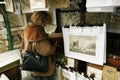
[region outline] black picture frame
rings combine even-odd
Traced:
[[[56,32],[62,32],[62,28],[63,26],[60,25],[63,23],[61,22],[62,19],[61,19],[61,16],[60,16],[62,13],[74,13],[74,12],[78,12],[79,14],[82,14],[80,13],[81,11],[80,8],[79,9],[57,9],[55,11],[56,12],[56,25],[57,25],[57,29],[56,29]],[[81,19],[81,17],[78,18]],[[70,26],[70,25],[67,25],[67,26]],[[64,25],[64,26],[66,26]]]

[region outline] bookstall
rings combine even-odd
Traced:
[[[119,80],[120,78],[120,1],[118,0],[4,0],[0,2],[0,58],[2,55],[2,53],[6,54],[8,54],[12,53],[8,51],[13,51],[19,49],[19,50],[21,54],[21,39],[20,34],[23,30],[25,25],[29,22],[30,22],[30,18],[31,14],[35,11],[46,11],[50,13],[52,17],[53,21],[52,20],[53,25],[49,25],[48,24],[49,28],[45,27],[45,31],[51,36],[55,38],[52,39],[57,41],[57,47],[56,60],[57,58],[55,75],[54,76],[55,80],[109,80]],[[28,74],[23,72],[19,70],[21,57],[22,56],[18,55],[20,57],[8,63],[4,59],[3,63],[0,63],[0,73],[4,73],[7,75],[8,73],[11,77],[7,76],[11,80],[22,80],[19,78],[25,78]],[[14,75],[15,73],[17,79],[14,79],[12,74],[10,70],[14,70],[15,68],[15,70]],[[16,56],[15,55],[11,56],[12,58]],[[2,59],[1,57],[0,59],[1,61]],[[111,76],[110,72],[112,72]],[[56,34],[51,34],[54,33]]]

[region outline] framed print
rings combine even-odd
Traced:
[[[56,17],[57,24],[58,28],[57,26],[58,32],[62,32],[62,27],[66,25],[73,25],[71,24],[78,25],[80,22],[80,10],[66,10],[56,9],[56,12],[57,16],[56,14],[57,19]]]
[[[77,8],[73,9],[56,9],[56,15],[57,19],[56,17],[57,27],[59,28],[57,28],[60,33],[62,31],[62,27],[66,26],[67,25],[82,25],[80,23],[84,20],[82,19],[81,21],[81,16],[82,18],[81,13],[81,12],[80,8]],[[90,13],[86,12],[85,15],[85,23],[87,23],[89,25],[99,24],[102,25],[100,24],[106,22],[106,17],[108,16],[104,13],[96,12],[98,13],[94,12]]]
[[[106,32],[116,33],[120,34],[120,17],[119,13],[113,13],[109,16],[112,17],[110,19],[109,26],[107,28],[108,31]]]
[[[120,0],[87,0],[86,5],[86,7],[100,7],[113,6],[113,7],[120,6]],[[97,4],[94,4],[95,3]]]
[[[46,0],[30,0],[30,6],[33,11],[37,11],[48,10],[47,7],[47,5]]]
[[[78,26],[80,27],[71,26],[70,28],[64,28],[63,26],[62,30],[63,34],[64,44],[65,55],[68,57],[74,58],[80,60],[81,60],[92,63],[100,65],[103,65],[106,61],[106,49],[105,51],[106,47],[106,26],[105,24],[102,26],[95,26],[91,27],[87,26],[83,27]]]
[[[14,12],[14,9],[13,0],[3,0],[5,1],[6,11],[10,12]]]
[[[21,0],[14,0],[14,8],[15,12],[14,10],[15,14],[21,14],[22,13],[21,10]]]
[[[29,13],[34,11],[31,10],[30,1],[29,0],[21,0],[22,13]]]
[[[19,15],[12,13],[8,13],[8,18],[10,25],[10,27],[19,27],[19,26],[23,27],[25,23],[24,22],[24,17],[23,19],[24,16],[20,14]]]

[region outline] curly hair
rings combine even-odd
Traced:
[[[31,22],[32,20],[33,24],[38,25],[40,25],[44,27],[46,24],[51,24],[52,23],[52,19],[50,14],[45,11],[35,11],[31,16]]]

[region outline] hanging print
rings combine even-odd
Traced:
[[[92,63],[102,65],[106,62],[106,58],[105,60],[106,56],[106,26],[105,24],[102,26],[95,26],[91,27],[87,26],[82,27],[78,26],[77,27],[73,26],[70,26],[70,28],[66,28],[62,27],[63,36],[64,42],[64,46],[65,54],[68,58],[69,57],[81,60]]]
[[[13,0],[4,0],[5,2],[6,11],[10,12],[14,12],[14,9]]]

